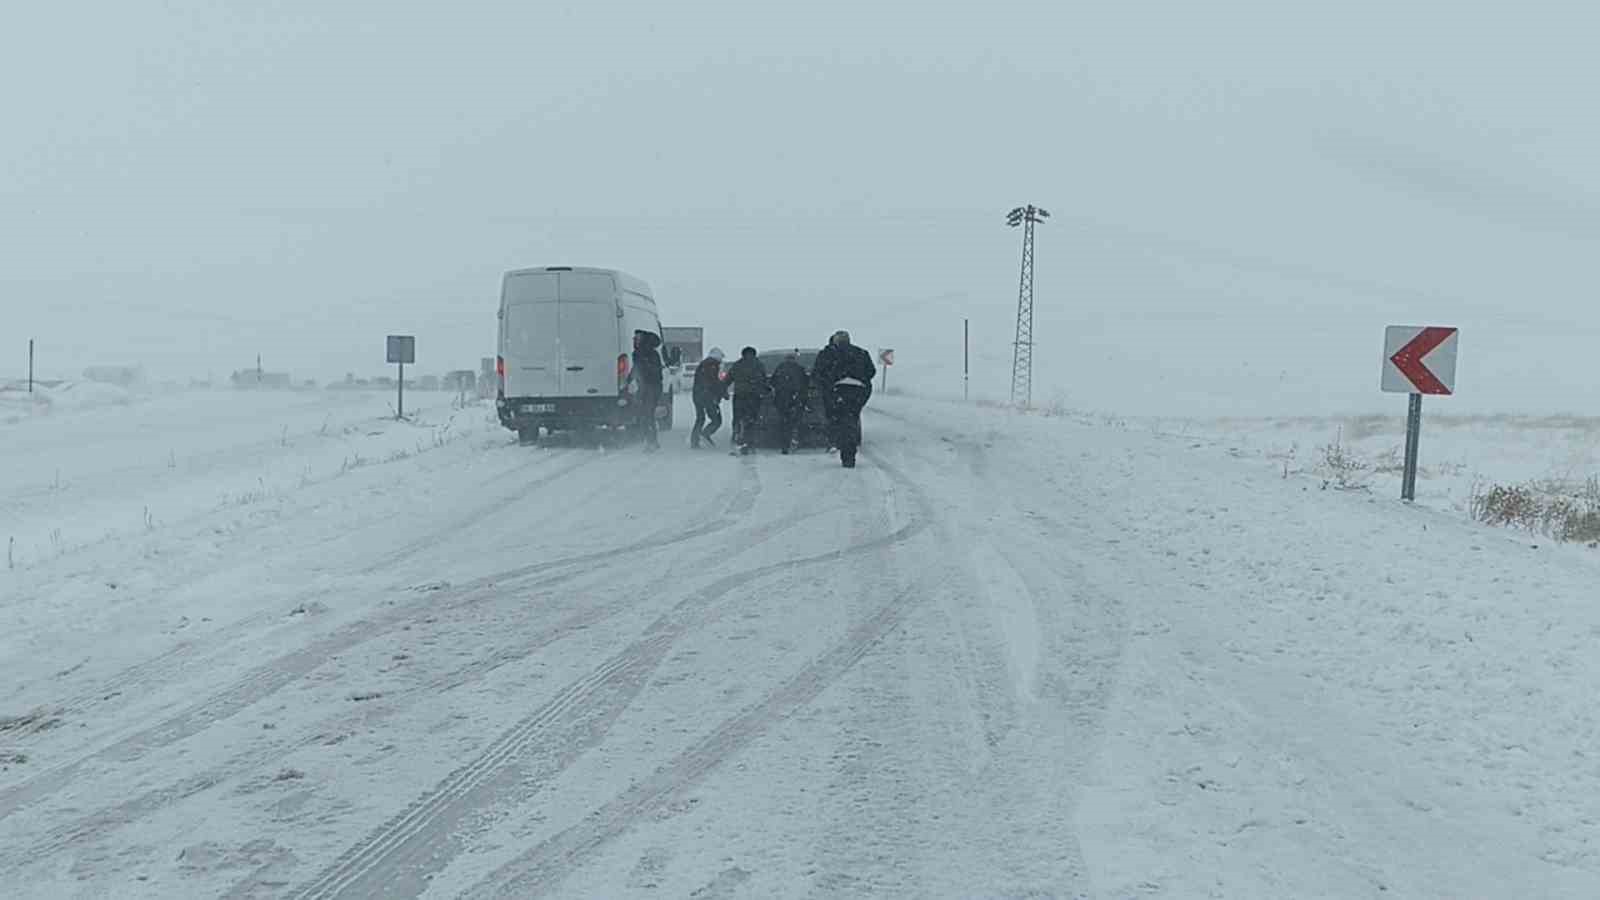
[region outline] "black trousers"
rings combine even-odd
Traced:
[[[720,405],[720,401],[707,404],[696,401],[696,419],[691,435],[691,444],[697,447],[702,437],[709,438],[721,427],[723,420]],[[709,421],[709,427],[706,426]]]
[[[643,437],[644,442],[650,446],[658,446],[658,439],[656,413],[663,387],[641,382],[636,399],[637,404],[635,425]]]
[[[733,413],[733,428],[734,438],[739,444],[747,446],[753,444],[755,438],[754,431],[760,412],[761,396],[752,394],[734,394],[732,407]]]
[[[837,384],[833,386],[830,422],[834,446],[838,448],[843,458],[853,458],[861,440],[860,414],[867,401],[868,395],[866,388],[857,385]]]
[[[800,425],[805,411],[805,404],[803,400],[789,400],[782,403],[777,404],[781,430],[781,446],[787,447],[794,445],[797,439]]]

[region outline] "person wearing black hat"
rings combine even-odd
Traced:
[[[733,439],[739,446],[739,453],[749,453],[753,447],[762,398],[769,387],[767,374],[754,347],[746,346],[741,350],[741,358],[728,368],[728,381],[733,391]]]
[[[663,363],[657,348],[660,344],[660,336],[647,331],[635,330],[633,342],[632,366],[627,379],[636,384],[637,390],[633,398],[635,419],[635,426],[642,434],[646,451],[654,451],[659,449],[656,415],[658,405],[663,392]]]
[[[838,449],[843,467],[854,468],[861,437],[860,413],[870,397],[876,369],[868,352],[852,344],[848,331],[839,330],[833,335],[827,347],[820,351],[813,367],[813,378],[817,388],[828,399],[825,405],[828,414],[832,444]]]
[[[808,400],[809,390],[809,376],[801,364],[797,352],[789,352],[774,370],[769,378],[773,394],[774,405],[780,419],[781,431],[781,452],[787,456],[796,445],[799,429]]]

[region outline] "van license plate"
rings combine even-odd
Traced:
[[[555,404],[547,403],[531,404],[524,407],[526,411],[534,413],[551,413],[555,412]]]

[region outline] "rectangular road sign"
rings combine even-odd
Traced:
[[[415,337],[408,335],[388,335],[387,340],[387,363],[394,363],[409,364],[415,362]]]
[[[1386,328],[1381,391],[1413,394],[1450,395],[1455,391],[1457,353],[1459,330],[1453,327],[1424,326],[1390,326]]]

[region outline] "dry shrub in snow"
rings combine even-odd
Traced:
[[[1342,430],[1333,442],[1320,448],[1321,460],[1317,468],[1324,479],[1322,488],[1335,487],[1341,490],[1366,490],[1372,477],[1372,466],[1342,444]]]
[[[1475,488],[1469,502],[1469,513],[1475,520],[1493,525],[1518,527],[1563,541],[1600,544],[1600,479],[1591,478],[1581,485],[1550,481],[1536,482],[1519,485],[1492,485],[1485,489]]]

